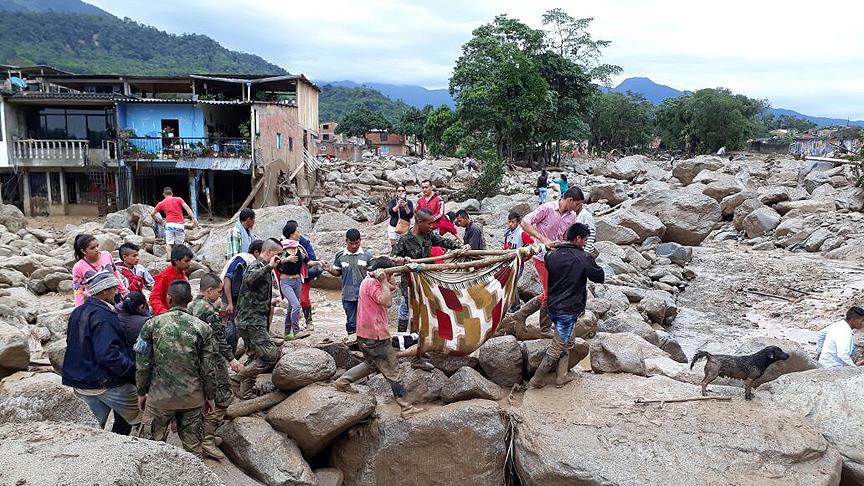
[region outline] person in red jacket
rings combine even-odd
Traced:
[[[171,254],[170,265],[164,270],[155,276],[155,283],[152,291],[150,295],[150,306],[154,316],[167,312],[170,308],[167,302],[167,291],[170,284],[177,280],[187,280],[186,270],[191,266],[191,262],[194,257],[193,253],[187,246],[178,244],[173,247]]]

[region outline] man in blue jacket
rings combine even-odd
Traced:
[[[62,368],[63,384],[72,387],[76,396],[86,403],[104,428],[109,414],[113,409],[115,418],[113,432],[128,435],[132,425],[140,422],[135,383],[135,365],[113,302],[120,281],[110,272],[98,272],[86,281],[91,296],[70,315],[67,331],[67,347]]]

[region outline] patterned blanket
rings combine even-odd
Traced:
[[[493,334],[507,310],[517,297],[517,281],[522,269],[523,261],[515,253],[512,260],[477,269],[437,271],[431,270],[407,274],[409,279],[409,314],[411,330],[420,335],[419,346],[422,351],[460,354],[468,354],[475,350]]]

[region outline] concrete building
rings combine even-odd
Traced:
[[[411,154],[411,147],[406,136],[391,133],[385,130],[374,130],[366,134],[365,138],[367,145],[372,146],[377,155],[390,156],[403,156]]]

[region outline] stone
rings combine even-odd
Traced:
[[[628,188],[625,184],[618,182],[613,183],[599,184],[591,186],[590,193],[590,198],[589,202],[596,202],[604,200],[611,206],[614,206],[628,199],[629,199]]]
[[[627,311],[606,319],[598,324],[597,332],[608,333],[632,333],[657,346],[658,342],[657,336],[651,325],[645,322],[640,314],[629,311]]]
[[[448,379],[448,381],[442,389],[441,396],[444,403],[450,403],[460,401],[475,399],[479,399],[498,400],[503,394],[501,387],[482,376],[479,372],[472,368],[468,367],[462,367]]]
[[[699,245],[714,228],[715,224],[721,220],[721,213],[719,203],[710,197],[700,194],[690,194],[680,193],[675,198],[660,207],[657,216],[667,228],[662,240],[675,242],[686,245]]]
[[[302,486],[316,486],[315,475],[304,459],[300,450],[293,440],[274,430],[262,417],[239,417],[227,422],[217,430],[217,434],[223,439],[222,450],[229,459],[253,478],[269,486],[291,485]]]
[[[481,345],[477,355],[481,368],[486,376],[492,381],[502,387],[509,388],[514,385],[522,382],[522,352],[517,339],[512,335],[491,338]]]
[[[614,334],[598,332],[590,346],[590,360],[592,370],[596,373],[630,373],[645,376],[646,372],[645,359],[649,357],[669,357],[666,353],[636,334],[630,333],[618,333]]]
[[[760,202],[766,205],[772,206],[780,202],[789,200],[789,194],[787,188],[776,186],[772,186],[760,190],[760,194],[758,198]]]
[[[27,276],[31,275],[36,269],[40,267],[40,263],[36,257],[32,255],[25,256],[14,256],[0,260],[0,267],[17,270]]]
[[[731,195],[742,192],[745,188],[733,177],[724,177],[719,180],[708,183],[702,191],[703,194],[712,198],[719,202]]]
[[[15,233],[22,229],[26,228],[26,219],[22,211],[13,205],[4,204],[0,204],[0,225],[5,226],[8,231]]]
[[[23,331],[4,321],[0,320],[0,379],[18,371],[27,369],[30,361],[30,351],[28,337]],[[521,352],[520,354],[520,370],[521,368]]]
[[[327,232],[332,231],[344,233],[346,231],[350,229],[358,229],[361,225],[349,216],[343,213],[335,212],[328,212],[320,215],[314,226],[313,232]]]
[[[103,223],[103,228],[108,229],[128,229],[130,228],[127,214],[127,210],[122,210],[106,215],[104,225]]]
[[[596,239],[599,241],[608,241],[620,245],[627,245],[640,242],[640,237],[636,232],[629,228],[613,224],[606,220],[601,219],[596,222]]]
[[[838,209],[861,212],[864,211],[864,189],[857,187],[850,187],[842,190],[834,196],[834,200]]]
[[[414,404],[421,404],[435,402],[441,398],[441,392],[447,381],[447,377],[439,368],[429,371],[413,368],[409,360],[405,360],[399,364],[399,369],[402,376],[402,383],[406,390],[406,400]],[[368,387],[380,403],[392,402],[394,398],[390,384],[380,373],[375,373],[368,378]]]
[[[332,343],[315,345],[316,348],[324,351],[331,355],[334,359],[337,369],[348,370],[361,363],[364,360],[351,352],[349,348],[345,344],[340,342],[341,343]]]
[[[286,350],[274,368],[272,376],[273,384],[281,390],[286,391],[297,390],[315,382],[329,380],[336,372],[335,360],[326,352],[315,348],[299,347]]]
[[[819,228],[809,235],[802,245],[805,250],[809,252],[818,252],[827,239],[832,237],[834,233],[826,228]]]
[[[16,485],[59,485],[80,486],[103,485],[219,486],[225,485],[200,459],[178,447],[165,443],[123,436],[94,428],[66,422],[0,423],[0,468],[3,484]]]
[[[434,353],[427,353],[427,359],[430,363],[449,377],[463,367],[469,367],[475,369],[479,369],[479,360],[472,356],[459,356],[432,352]]]
[[[824,185],[829,183],[829,179],[828,175],[824,172],[818,171],[813,171],[806,175],[803,181],[803,185],[806,191],[812,194],[817,187]]]
[[[737,231],[743,231],[743,220],[753,211],[764,206],[757,198],[750,198],[741,203],[735,210],[733,216],[733,225]]]
[[[673,399],[698,395],[698,387],[661,376],[647,378],[631,375],[602,375],[578,373],[575,380],[560,390],[547,388],[526,391],[520,407],[512,409],[515,424],[514,459],[516,471],[523,485],[634,485],[657,486],[679,485],[830,486],[838,484],[841,459],[803,414],[807,411],[791,412],[735,397],[732,402],[708,401],[646,405],[633,403],[638,399]],[[860,435],[861,427],[851,427],[846,426]],[[816,394],[808,394],[804,399],[811,399]]]
[[[65,353],[67,346],[65,338],[53,342],[44,348],[45,354],[46,354],[53,369],[58,375],[62,375],[62,368],[65,357]]]
[[[0,269],[0,285],[8,287],[21,287],[25,286],[27,277],[21,272],[17,270],[9,268]]]
[[[806,221],[802,218],[790,218],[782,221],[775,229],[774,235],[778,238],[783,238],[791,236],[804,230],[806,226]]]
[[[637,308],[640,312],[644,312],[651,322],[662,325],[666,324],[667,314],[667,300],[653,296],[647,296],[639,301]]]
[[[379,408],[379,415],[374,419],[358,426],[334,444],[330,462],[345,475],[345,486],[410,484],[429,486],[449,486],[458,478],[459,485],[470,486],[504,485],[507,453],[507,421],[497,403],[487,400],[462,401],[431,409],[407,419],[400,418],[397,412]]]
[[[635,232],[638,236],[640,244],[646,239],[653,236],[662,238],[667,228],[660,219],[654,215],[628,208],[613,213],[609,218],[612,223],[629,229]]]
[[[94,236],[99,243],[99,247],[100,251],[104,251],[113,252],[119,247],[121,243],[116,235],[108,233],[102,233],[94,235]]]
[[[829,442],[843,457],[843,484],[864,484],[864,429],[856,425],[864,416],[864,370],[857,367],[846,368],[823,368],[783,375],[760,389],[770,393],[768,397],[772,410],[788,410],[806,416]]]
[[[463,209],[469,212],[474,213],[481,211],[481,203],[476,199],[468,199],[459,204],[459,209]]]
[[[773,209],[767,206],[762,206],[749,213],[742,221],[742,228],[750,239],[762,236],[776,228],[779,224],[781,220],[781,216]]]
[[[798,343],[788,339],[765,337],[754,337],[747,339],[736,348],[735,354],[742,355],[753,354],[768,346],[777,346],[790,355],[789,359],[775,362],[768,366],[762,376],[753,382],[755,387],[776,379],[785,374],[810,370],[818,368],[818,363],[811,357],[809,352]]]
[[[67,422],[85,426],[98,427],[98,422],[88,406],[76,396],[70,387],[64,386],[61,382],[61,376],[53,373],[40,373],[16,381],[9,378],[0,383],[0,423],[21,422],[21,423],[46,421]]]
[[[669,354],[670,358],[679,363],[688,363],[688,358],[677,341],[667,332],[657,330],[659,331],[655,331],[658,339],[658,347],[662,350]]]
[[[521,341],[523,356],[523,361],[525,365],[525,377],[529,379],[535,374],[545,355],[552,339],[539,339],[537,340]],[[589,343],[580,337],[576,337],[572,348],[569,355],[569,367],[571,368],[584,359],[589,353]]]
[[[317,486],[342,486],[344,482],[344,475],[340,470],[333,468],[326,468],[322,469],[318,469],[314,471],[317,481]]]
[[[269,410],[266,419],[275,430],[285,433],[296,442],[306,457],[310,458],[319,454],[337,436],[371,415],[375,410],[376,403],[373,396],[366,394],[355,394],[340,392],[330,386],[311,384],[297,391],[282,402]]]
[[[780,202],[774,206],[777,212],[782,215],[785,215],[791,211],[795,210],[798,215],[831,212],[835,210],[835,203],[830,200],[821,200],[803,199],[805,200],[788,201]]]
[[[664,257],[679,265],[684,266],[692,260],[692,253],[693,251],[691,247],[672,242],[658,244],[654,249],[655,253],[658,257]]]
[[[689,159],[673,162],[672,175],[685,185],[689,185],[698,174],[704,170],[718,170],[722,168],[724,164],[723,159],[713,156],[702,155],[693,159]]]
[[[363,184],[374,185],[378,185],[382,183],[380,182],[372,172],[368,170],[364,170],[359,174],[358,178],[358,182]]]

